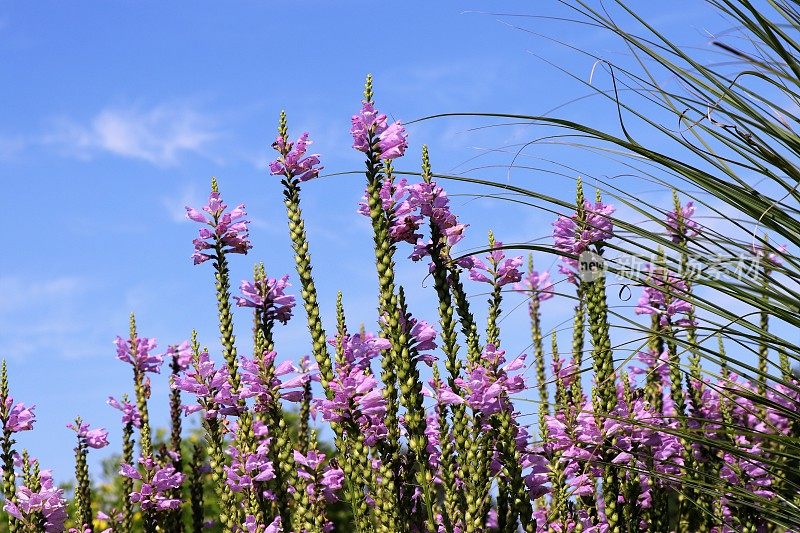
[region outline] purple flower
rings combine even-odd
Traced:
[[[142,372],[160,373],[160,367],[163,362],[163,354],[150,354],[158,346],[155,338],[136,337],[133,342],[117,336],[114,342],[117,348],[117,358],[122,361],[133,365],[137,371]]]
[[[645,375],[653,372],[659,378],[657,382],[664,383],[668,382],[669,366],[669,353],[666,349],[660,354],[656,354],[652,351],[648,350],[647,352],[638,352],[636,359],[644,364],[645,368],[633,366],[629,367],[630,374],[639,375]]]
[[[765,255],[765,252],[763,247],[759,245],[753,245],[753,254],[760,259],[764,258],[769,265],[774,266],[780,266],[783,262],[780,255],[785,255],[788,249],[787,245],[784,244],[777,247],[776,249],[778,253],[770,252]]]
[[[141,428],[141,416],[136,406],[127,400],[120,401],[110,396],[109,397],[106,403],[110,406],[121,411],[123,414],[122,419],[122,423],[125,424],[131,423],[134,427]]]
[[[375,378],[370,374],[359,368],[353,368],[346,372],[338,371],[336,377],[328,384],[334,396],[330,399],[324,398],[315,400],[325,420],[329,422],[347,422],[355,424],[363,434],[367,445],[372,446],[387,436],[387,430],[384,420],[386,412],[386,402]]]
[[[7,501],[3,509],[17,519],[37,530],[43,526],[46,533],[62,533],[67,519],[66,502],[63,496],[63,490],[54,486],[50,471],[45,470],[40,473],[39,480],[40,489],[36,493],[25,486],[19,486],[16,490],[16,497],[14,502]],[[44,523],[40,523],[41,517],[45,518]]]
[[[684,238],[697,236],[699,233],[699,224],[691,218],[695,212],[694,204],[691,201],[681,208],[680,221],[683,225],[683,232],[679,233],[679,218],[675,210],[669,211],[666,216],[666,222],[667,230],[670,235],[673,242],[680,243]]]
[[[230,466],[225,465],[226,482],[232,491],[239,493],[248,490],[256,490],[256,484],[275,479],[275,469],[268,457],[268,449],[271,439],[267,438],[260,441],[257,450],[253,453],[244,453],[233,445],[229,449],[229,454],[231,458]]]
[[[663,326],[669,323],[680,326],[690,326],[695,325],[687,318],[680,319],[675,321],[670,320],[677,314],[689,314],[693,308],[691,304],[680,297],[688,294],[687,283],[672,273],[665,273],[664,269],[650,266],[650,281],[653,285],[645,287],[635,309],[636,314],[643,314],[658,315],[659,323]]]
[[[272,147],[281,154],[278,158],[269,164],[270,173],[273,175],[283,175],[293,179],[297,179],[304,182],[317,177],[320,170],[324,167],[318,166],[320,162],[319,154],[315,154],[305,155],[308,147],[313,142],[308,139],[309,135],[306,131],[293,143],[285,140],[282,136],[278,136]]]
[[[170,359],[177,358],[178,367],[180,371],[184,371],[188,368],[192,361],[193,356],[191,347],[189,341],[184,341],[178,345],[170,345],[167,350],[164,356]]]
[[[341,468],[328,465],[323,474],[321,482],[324,497],[327,501],[332,502],[337,500],[337,493],[342,489],[344,481],[344,473]]]
[[[525,389],[525,383],[522,375],[512,375],[508,373],[524,368],[525,354],[521,355],[505,365],[505,352],[488,343],[485,347],[481,357],[487,366],[479,364],[474,367],[462,378],[454,380],[462,392],[462,399],[466,401],[473,410],[487,416],[511,408],[508,396],[520,392]]]
[[[396,121],[387,127],[379,136],[379,147],[381,154],[380,159],[395,159],[403,156],[407,146],[407,133],[402,125],[400,121]]]
[[[432,380],[428,382],[433,386],[433,391],[424,386],[421,394],[435,399],[437,406],[456,405],[465,404],[466,400],[453,392],[450,388],[441,381],[437,382]],[[429,419],[428,424],[433,423]],[[434,420],[438,426],[438,421]],[[435,439],[438,440],[438,434]]]
[[[283,531],[282,524],[280,516],[275,517],[271,523],[265,528],[261,522],[253,515],[248,514],[243,525],[245,530],[249,533],[282,533]]]
[[[108,445],[108,431],[102,428],[89,429],[89,424],[85,423],[81,423],[78,425],[71,423],[66,426],[75,431],[80,441],[82,442],[87,446],[94,449],[100,449]]]
[[[348,334],[341,340],[344,353],[344,359],[347,367],[364,370],[370,368],[370,361],[377,356],[383,351],[388,350],[391,346],[390,340],[386,339],[369,332],[365,332],[362,334]],[[328,343],[333,346],[337,346],[339,339],[335,337],[328,338]]]
[[[389,230],[391,240],[395,243],[404,242],[414,244],[422,237],[417,232],[423,217],[417,214],[418,206],[416,198],[411,192],[412,188],[408,186],[407,181],[404,177],[396,182],[387,179],[383,181],[380,193],[383,210],[390,215],[391,223]],[[368,197],[369,192],[366,190],[359,206],[358,213],[370,217],[370,211]]]
[[[468,273],[471,280],[475,281],[488,283],[498,287],[501,287],[510,283],[515,283],[520,281],[522,277],[519,268],[522,264],[522,257],[505,258],[505,254],[501,248],[502,242],[496,241],[491,252],[487,255],[488,267],[484,262],[477,258],[473,258],[473,266]]]
[[[143,468],[143,474],[133,466],[128,464],[121,465],[119,474],[127,478],[143,481],[138,491],[131,492],[128,499],[132,503],[139,503],[143,511],[156,511],[175,510],[180,506],[181,500],[170,497],[174,490],[179,488],[183,482],[185,476],[175,470],[172,464],[160,465],[151,457],[142,457],[139,461]]]
[[[433,182],[422,182],[408,187],[411,203],[416,205],[423,216],[429,218],[449,247],[453,246],[461,240],[467,225],[459,223],[458,218],[450,211],[449,199],[445,191]],[[411,256],[412,260],[417,261],[430,254],[429,247],[433,244],[418,241],[414,251]],[[468,262],[460,265],[466,268],[471,268],[471,263],[468,259]]]
[[[292,285],[288,282],[289,275],[285,275],[279,279],[273,278],[258,279],[254,282],[242,280],[240,287],[243,297],[236,297],[238,307],[251,307],[259,309],[265,314],[265,318],[270,321],[277,320],[284,324],[288,322],[292,315],[292,310],[295,305],[295,296],[285,294],[286,288]]]
[[[14,404],[13,398],[8,396],[3,407],[4,430],[13,433],[24,431],[32,430],[35,419],[35,412],[34,414],[35,405],[27,406],[22,402]]]
[[[585,225],[579,228],[579,220],[577,212],[570,217],[561,216],[553,223],[554,231],[555,247],[562,252],[578,255],[587,250],[590,244],[607,240],[613,237],[613,223],[610,217],[615,211],[614,206],[600,202],[593,204],[586,200],[584,205]]]
[[[199,411],[204,411],[204,416],[209,419],[227,415],[235,415],[239,413],[239,396],[233,394],[228,375],[228,369],[225,364],[217,368],[207,352],[202,352],[192,369],[186,371],[184,375],[176,376],[172,385],[173,388],[195,395],[198,403],[182,406],[186,415]]]
[[[227,206],[222,200],[219,192],[214,191],[210,193],[208,204],[201,209],[211,215],[207,218],[203,213],[196,209],[186,206],[188,219],[207,225],[199,230],[199,237],[193,240],[195,251],[192,257],[195,265],[217,257],[217,252],[246,254],[248,250],[252,247],[249,241],[248,228],[249,221],[241,220],[246,215],[245,206],[241,204],[229,212],[225,212]]]
[[[310,379],[319,379],[311,372],[317,365],[311,365],[306,358],[303,372],[298,376],[284,382],[279,378],[299,370],[289,361],[285,361],[275,366],[276,351],[265,352],[261,358],[251,359],[241,357],[242,370],[241,374],[242,382],[241,397],[256,397],[255,410],[259,412],[266,410],[275,405],[276,398],[281,397],[290,401],[301,401],[303,393],[303,388]]]
[[[541,301],[549,299],[554,296],[553,287],[553,283],[550,279],[550,274],[546,271],[541,273],[536,271],[531,271],[524,275],[520,282],[514,284],[513,289],[518,292],[525,294],[529,294]]]
[[[306,490],[313,502],[321,501],[334,502],[338,500],[336,493],[343,487],[344,473],[340,468],[325,463],[326,455],[315,450],[309,450],[304,454],[294,449],[293,455],[295,462],[298,466],[297,475],[306,481]]]
[[[380,159],[394,159],[402,156],[407,148],[407,134],[399,120],[387,126],[387,117],[376,110],[371,102],[363,101],[361,110],[358,115],[353,115],[351,121],[352,125],[350,132],[354,140],[353,148],[366,153],[371,149],[370,140],[377,137],[377,147]]]
[[[404,319],[410,340],[409,344],[412,350],[418,354],[416,360],[421,361],[431,367],[437,358],[432,354],[421,353],[437,349],[437,345],[435,342],[437,332],[428,322],[411,317]]]

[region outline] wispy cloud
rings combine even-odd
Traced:
[[[4,276],[0,281],[0,323],[4,324],[0,338],[0,356],[19,358],[56,356],[69,359],[94,356],[105,351],[107,342],[97,335],[101,329],[99,317],[90,317],[81,306],[92,286],[86,279],[66,276],[43,280],[20,276]]]
[[[0,160],[7,160],[12,158],[27,147],[30,141],[18,136],[13,137],[0,137]]]
[[[185,206],[198,206],[203,205],[204,201],[202,196],[194,184],[188,184],[175,194],[167,196],[162,196],[160,200],[162,205],[165,209],[172,220],[177,223],[183,223],[188,221]]]
[[[0,317],[4,314],[31,308],[38,302],[64,299],[84,290],[85,284],[83,280],[75,277],[61,277],[48,280],[41,280],[35,283],[27,281],[17,277],[1,277],[0,282]]]
[[[80,123],[70,119],[61,119],[45,138],[46,142],[57,146],[68,155],[89,159],[100,153],[109,153],[123,157],[143,160],[159,166],[168,166],[176,164],[184,153],[201,153],[219,134],[212,120],[185,104],[161,104],[150,108],[136,106],[107,108],[99,112],[86,123]]]

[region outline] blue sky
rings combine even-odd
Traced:
[[[192,266],[189,256],[196,227],[183,219],[184,205],[203,205],[211,175],[216,175],[228,204],[246,202],[252,223],[253,253],[232,260],[233,280],[247,279],[255,261],[264,261],[270,275],[295,274],[278,182],[265,171],[279,111],[287,110],[292,133],[309,131],[329,173],[361,169],[361,154],[350,149],[349,118],[358,108],[365,73],[374,74],[379,109],[404,121],[439,112],[486,111],[539,114],[587,93],[586,89],[539,56],[587,81],[594,61],[536,34],[540,32],[579,48],[618,59],[621,45],[589,28],[546,19],[510,18],[478,13],[488,9],[550,16],[567,14],[556,2],[465,2],[385,3],[308,1],[304,2],[261,2],[170,4],[150,2],[0,2],[0,95],[4,110],[0,120],[0,209],[6,229],[6,249],[0,256],[0,356],[7,358],[14,397],[37,406],[38,430],[19,439],[63,480],[72,469],[72,433],[63,427],[76,415],[111,430],[114,450],[119,447],[118,413],[105,405],[106,396],[130,391],[130,369],[115,359],[112,338],[126,333],[129,312],[136,312],[141,335],[158,337],[162,348],[188,337],[193,327],[212,350],[218,346],[211,265]],[[570,199],[575,177],[612,172],[610,163],[576,149],[526,150],[531,166],[553,156],[572,167],[563,174],[503,170],[520,145],[539,134],[526,126],[474,129],[487,121],[446,118],[410,125],[410,154],[396,166],[416,170],[420,144],[429,144],[435,170],[504,180]],[[323,178],[304,187],[303,200],[317,279],[329,328],[336,290],[343,289],[350,323],[374,329],[375,286],[369,225],[355,213],[364,177],[346,175]],[[507,243],[548,239],[552,214],[479,196],[475,188],[451,185],[457,210],[471,226],[465,249],[482,245],[489,228]],[[727,29],[699,0],[646,7],[645,17],[690,46],[707,46],[706,29]],[[398,277],[408,288],[413,311],[435,323],[434,293],[421,265],[401,263]],[[506,349],[516,352],[528,349],[527,320],[519,299],[508,297],[503,325]],[[280,356],[296,358],[308,350],[303,314],[277,333]],[[614,128],[614,113],[590,98],[560,111],[568,117]],[[151,412],[157,426],[166,426],[166,381],[156,378]],[[569,318],[570,301],[550,302],[544,326],[551,329]],[[630,189],[668,207],[668,191],[632,182]],[[246,351],[249,317],[239,312],[239,345]],[[552,267],[552,258],[536,257],[542,268]],[[476,303],[483,300],[478,286],[471,287]]]

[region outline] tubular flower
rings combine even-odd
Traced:
[[[151,354],[157,345],[156,339],[152,338],[138,337],[132,345],[131,341],[117,336],[114,342],[117,349],[117,358],[121,361],[128,363],[135,367],[140,372],[160,373],[160,368],[163,362],[163,354]]]
[[[304,132],[294,143],[286,141],[283,136],[278,136],[272,147],[280,153],[285,155],[281,155],[275,160],[269,163],[269,167],[271,175],[283,175],[304,182],[317,177],[320,170],[324,167],[318,166],[320,162],[319,154],[311,154],[306,157],[306,152],[309,145],[314,143],[308,139],[310,133]]]
[[[265,528],[254,515],[247,515],[246,519],[243,525],[247,533],[282,533],[283,531],[281,517],[279,516],[275,517],[273,521]]]
[[[508,375],[513,372],[524,368],[526,355],[522,354],[505,365],[505,351],[498,349],[489,342],[485,347],[481,357],[487,366],[478,364],[463,378],[458,378],[454,381],[463,392],[463,400],[475,411],[487,416],[512,408],[508,396],[520,392],[525,389],[525,382],[522,375]],[[461,403],[450,395],[444,396],[439,392],[439,400],[443,403]]]
[[[408,328],[410,340],[410,347],[420,355],[416,358],[431,367],[436,360],[435,355],[428,353],[423,353],[431,350],[435,350],[437,346],[435,340],[437,332],[427,321],[421,320],[412,317],[408,319],[403,319],[403,322],[407,322],[404,327]]]
[[[686,205],[681,208],[680,221],[683,226],[683,232],[679,233],[679,218],[675,210],[669,211],[666,216],[666,222],[667,230],[673,242],[678,243],[687,237],[693,237],[698,235],[700,227],[698,223],[691,218],[695,212],[695,206],[690,200]]]
[[[121,402],[110,395],[106,403],[110,406],[122,412],[122,423],[125,424],[131,423],[134,427],[141,428],[141,416],[134,404],[128,401],[123,401]]]
[[[68,517],[66,509],[67,504],[63,494],[63,490],[54,486],[52,476],[49,470],[43,470],[39,476],[39,488],[35,491],[23,485],[17,488],[14,502],[7,501],[2,509],[25,524],[29,524],[35,530],[43,526],[43,530],[47,533],[62,533],[65,528],[65,523]]]
[[[14,404],[13,397],[9,396],[5,398],[4,413],[4,430],[13,433],[32,430],[35,420],[36,422],[34,410],[36,405],[27,406],[22,402]]]
[[[229,454],[232,459],[230,466],[225,465],[226,481],[231,490],[238,493],[247,490],[255,489],[257,483],[266,482],[275,478],[275,469],[268,457],[268,449],[271,439],[267,438],[260,440],[257,450],[253,453],[244,453],[234,446],[229,447]]]
[[[390,237],[393,243],[404,242],[414,244],[422,237],[417,232],[423,217],[417,213],[418,207],[415,196],[410,194],[411,188],[405,178],[395,182],[389,179],[385,179],[382,184],[380,193],[383,210],[391,216],[391,225],[389,229]],[[370,217],[370,212],[368,202],[368,190],[364,195],[359,203],[358,213]]]
[[[610,217],[616,210],[614,206],[600,202],[592,203],[586,200],[584,204],[585,222],[585,227],[579,228],[579,218],[577,213],[570,216],[561,216],[553,223],[554,231],[555,247],[562,252],[578,255],[588,249],[589,245],[607,240],[613,237],[613,223]]]
[[[163,357],[171,361],[175,355],[177,358],[178,366],[181,371],[184,371],[188,368],[192,361],[192,352],[190,344],[188,341],[184,341],[177,345],[170,345]]]
[[[199,357],[193,368],[183,375],[175,377],[172,388],[196,395],[197,403],[181,406],[187,416],[192,413],[204,410],[204,416],[208,419],[215,418],[221,415],[236,415],[240,412],[238,395],[233,394],[228,375],[228,370],[226,364],[216,368],[214,362],[210,360],[208,353],[204,351]]]
[[[377,138],[377,148],[380,159],[394,159],[402,156],[407,148],[407,133],[399,120],[387,126],[387,117],[376,110],[371,102],[364,100],[359,114],[353,115],[351,120],[352,126],[350,132],[354,140],[353,148],[366,153],[371,149],[370,142],[370,137]]]
[[[780,255],[784,255],[788,249],[786,244],[776,247],[777,253],[773,252],[766,253],[763,247],[759,245],[755,245],[753,248],[753,253],[757,258],[765,260],[768,266],[780,266],[783,262]]]
[[[143,511],[157,511],[174,510],[179,508],[181,500],[173,497],[174,491],[180,487],[185,477],[184,475],[176,471],[172,464],[160,465],[151,457],[147,456],[139,459],[144,471],[144,475],[136,468],[129,464],[121,464],[119,473],[124,477],[142,481],[139,490],[131,493],[128,500],[132,503],[139,503]]]
[[[344,360],[347,367],[360,370],[369,369],[371,360],[377,356],[382,352],[389,349],[391,346],[390,340],[377,336],[370,332],[346,335],[341,339],[344,355]],[[328,339],[328,343],[335,347],[340,340],[336,337],[332,337]]]
[[[317,364],[312,362],[310,356],[306,355],[301,358],[299,369],[296,369],[292,366],[293,371],[297,372],[297,376],[280,381],[279,387],[281,398],[291,402],[299,402],[303,400],[306,384],[312,381],[320,382],[320,379]],[[315,417],[316,411],[312,409],[311,415]]]
[[[636,314],[646,314],[659,316],[659,323],[663,326],[669,323],[679,326],[690,326],[694,325],[687,317],[676,320],[671,320],[675,315],[688,314],[692,311],[692,305],[680,297],[689,293],[686,282],[674,274],[666,273],[663,269],[650,267],[650,281],[653,285],[645,287],[635,309]]]
[[[523,261],[521,256],[510,258],[505,258],[505,254],[502,249],[497,249],[502,247],[502,242],[496,241],[492,251],[487,255],[488,267],[484,262],[477,258],[473,258],[473,266],[469,272],[469,277],[474,281],[489,283],[500,287],[512,283],[516,283],[523,279],[519,269]]]
[[[549,299],[554,296],[553,287],[553,282],[551,281],[549,272],[543,272],[531,271],[521,277],[521,281],[514,284],[513,289],[518,292],[525,294],[529,294],[536,297],[541,301]]]
[[[95,449],[100,449],[108,445],[108,431],[102,428],[89,429],[89,424],[85,423],[82,423],[78,426],[72,423],[71,423],[66,426],[77,433],[79,439],[89,447]]]
[[[302,388],[310,379],[319,379],[315,374],[312,378],[311,370],[315,367],[309,365],[306,372],[302,372],[296,377],[284,382],[279,377],[298,372],[298,370],[291,361],[284,361],[275,366],[276,351],[265,352],[262,358],[253,360],[241,357],[242,371],[242,397],[256,397],[255,410],[259,412],[264,411],[272,406],[277,395],[289,401],[300,401],[302,397]]]
[[[280,279],[272,278],[259,279],[254,282],[243,280],[240,286],[243,297],[236,297],[237,306],[257,308],[263,311],[267,320],[277,320],[286,325],[291,318],[293,310],[296,304],[295,296],[285,294],[286,289],[291,286],[288,275],[284,275]]]
[[[453,246],[463,239],[467,225],[459,223],[457,216],[450,211],[449,199],[444,189],[433,182],[420,182],[409,187],[409,193],[413,204],[417,206],[422,216],[429,218],[449,247]],[[412,260],[417,261],[428,255],[430,251],[431,242],[426,243],[420,240],[416,244],[415,249],[411,256]],[[466,258],[462,267],[471,268],[471,258]]]
[[[313,499],[323,498],[328,502],[333,502],[338,500],[336,493],[342,488],[344,477],[343,471],[339,468],[325,463],[326,455],[315,450],[310,450],[305,454],[294,449],[293,456],[298,467],[297,475],[308,482],[307,490]]]
[[[646,375],[652,373],[657,377],[657,382],[661,383],[665,383],[669,381],[669,353],[666,349],[658,355],[651,350],[645,352],[638,352],[636,359],[645,365],[645,368],[634,366],[629,367],[629,372],[634,375]]]
[[[324,398],[316,400],[318,408],[322,413],[324,419],[329,422],[348,422],[356,424],[363,434],[367,445],[372,446],[387,436],[387,429],[385,424],[386,402],[376,380],[373,376],[358,368],[354,368],[345,373],[341,371],[329,385],[333,395],[331,399]]]
[[[242,220],[246,213],[244,204],[240,204],[230,212],[225,212],[227,206],[222,200],[219,192],[212,191],[207,204],[201,209],[211,216],[206,216],[200,210],[187,206],[187,219],[210,226],[199,229],[199,238],[193,240],[195,251],[192,257],[195,265],[217,257],[217,252],[246,254],[252,246],[249,240],[248,227],[249,221]]]

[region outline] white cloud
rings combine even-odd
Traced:
[[[91,158],[100,153],[105,152],[128,158],[139,159],[161,166],[175,165],[183,153],[200,153],[213,140],[219,136],[211,120],[186,105],[176,104],[162,104],[148,109],[137,107],[118,107],[105,109],[96,114],[86,125],[70,120],[62,120],[57,123],[53,132],[45,137],[46,142],[57,145],[70,155],[82,158]]]
[[[16,135],[15,137],[0,137],[0,160],[6,160],[11,159],[28,146],[29,142],[25,139]]]
[[[181,223],[188,222],[185,206],[199,206],[205,204],[204,199],[194,184],[188,184],[181,189],[176,195],[162,197],[161,202],[163,206],[172,220],[177,223]]]
[[[81,279],[74,277],[62,277],[34,282],[16,277],[1,277],[0,282],[0,316],[6,313],[32,308],[40,302],[64,299],[84,290],[85,284]]]

